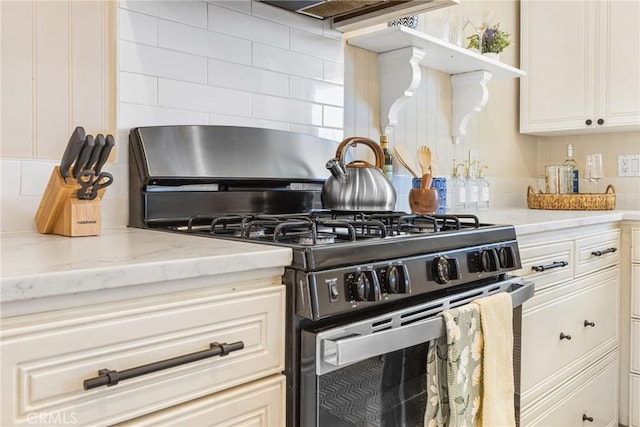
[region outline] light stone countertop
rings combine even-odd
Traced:
[[[595,211],[539,210],[523,208],[521,209],[499,209],[484,211],[478,211],[473,213],[483,222],[498,224],[514,225],[517,236],[576,227],[626,220],[640,220],[640,212],[634,211],[611,210]]]
[[[101,236],[81,237],[68,237],[53,235],[43,235],[33,232],[0,234],[1,246],[0,299],[1,303],[37,298],[119,288],[127,286],[194,278],[210,275],[227,275],[239,272],[266,268],[283,267],[290,264],[292,259],[292,249],[282,247],[184,235],[173,233],[122,227],[109,229],[105,228]]]
[[[123,227],[103,230],[102,236],[73,238],[29,232],[1,234],[0,299],[2,303],[52,296],[66,295],[99,290],[117,289],[122,287],[214,275],[230,274],[264,268],[283,267],[290,264],[292,257],[291,249],[272,245],[256,244]],[[640,211],[563,211],[516,209],[495,209],[475,212],[481,222],[497,224],[514,224],[518,236],[534,233],[625,220],[640,220]]]

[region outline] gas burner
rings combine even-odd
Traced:
[[[317,233],[315,240],[312,236],[299,236],[294,242],[301,245],[310,246],[327,244],[331,244],[335,243],[337,236],[334,234],[321,233]]]

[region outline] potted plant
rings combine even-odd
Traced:
[[[505,31],[499,30],[499,23],[489,28],[484,33],[482,37],[482,49],[481,51],[484,55],[488,53],[493,57],[499,60],[499,53],[503,51],[511,42],[510,38],[511,34]],[[474,49],[479,50],[478,41],[480,37],[476,34],[475,34],[467,38],[469,41],[468,49]]]

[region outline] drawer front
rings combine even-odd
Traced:
[[[530,280],[534,281],[536,291],[541,290],[553,285],[569,280],[573,278],[573,242],[568,241],[529,245],[520,246],[520,252],[522,268],[513,274],[524,277]]]
[[[2,329],[2,390],[6,393],[2,405],[2,425],[24,425],[39,414],[49,416],[47,425],[73,416],[76,425],[104,425],[122,421],[225,389],[281,371],[283,367],[284,317],[284,286],[272,286],[259,289],[222,295],[211,292],[189,292],[173,298],[153,298],[131,303],[113,303],[95,307],[94,311],[84,310],[84,316],[72,315],[61,311],[58,317],[49,315],[43,320],[36,315],[25,316],[23,322]],[[113,386],[83,390],[83,381],[97,376],[100,369],[121,371],[209,349],[209,343],[233,343],[244,342],[244,348],[222,357],[212,357],[125,380]]]
[[[632,244],[631,242],[632,248],[631,254],[632,262],[635,263],[640,263],[640,228],[633,228],[632,231]]]
[[[203,426],[230,427],[276,427],[285,425],[285,377],[281,375],[276,375],[266,379],[260,380],[209,396],[205,397],[120,424],[117,426],[153,427],[160,426],[167,427],[174,426],[179,427],[188,426],[192,427]]]
[[[640,318],[640,264],[632,264],[631,281],[631,316],[634,316]]]
[[[607,365],[597,370],[589,370],[586,375],[581,375],[579,379],[581,383],[572,390],[557,394],[552,402],[552,407],[540,417],[530,422],[523,416],[522,425],[548,427],[595,426],[617,426],[617,369],[615,359]]]
[[[640,320],[633,319],[631,323],[632,323],[631,330],[631,370],[635,373],[640,374]]]
[[[551,298],[549,293],[535,298],[549,298],[546,302],[524,311],[522,322],[522,348],[521,353],[522,367],[521,371],[522,400],[525,405],[538,398],[555,385],[565,380],[588,363],[589,353],[598,348],[602,352],[617,344],[618,300],[618,269],[614,269],[555,289],[552,293],[557,295]]]
[[[576,276],[581,276],[619,263],[620,253],[620,230],[613,230],[587,237],[581,238],[576,240],[575,264],[575,272]]]
[[[630,375],[630,415],[629,419],[630,427],[640,427],[640,375]]]

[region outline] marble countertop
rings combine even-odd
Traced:
[[[283,267],[292,263],[292,250],[282,247],[189,236],[165,232],[121,227],[112,229],[105,228],[100,236],[70,238],[56,235],[42,235],[34,232],[14,233],[1,233],[1,246],[0,301],[4,302],[117,288],[126,286],[192,278],[210,275],[219,275],[264,268]]]
[[[640,220],[640,212],[636,211],[609,210],[597,211],[572,211],[550,210],[522,209],[494,209],[496,210],[480,211],[474,213],[482,222],[514,225],[518,236],[534,233],[557,230],[573,227],[577,227],[603,223],[627,220]]]
[[[1,233],[1,246],[0,299],[3,303],[43,297],[117,288],[126,286],[233,273],[264,268],[282,267],[290,264],[292,257],[291,249],[275,246],[204,238],[164,232],[121,227],[103,230],[102,236],[72,238],[53,235],[42,235],[34,232],[14,233]],[[640,220],[640,212],[630,211],[556,211],[521,209],[495,209],[475,213],[483,223],[514,224],[518,235],[624,220]]]

